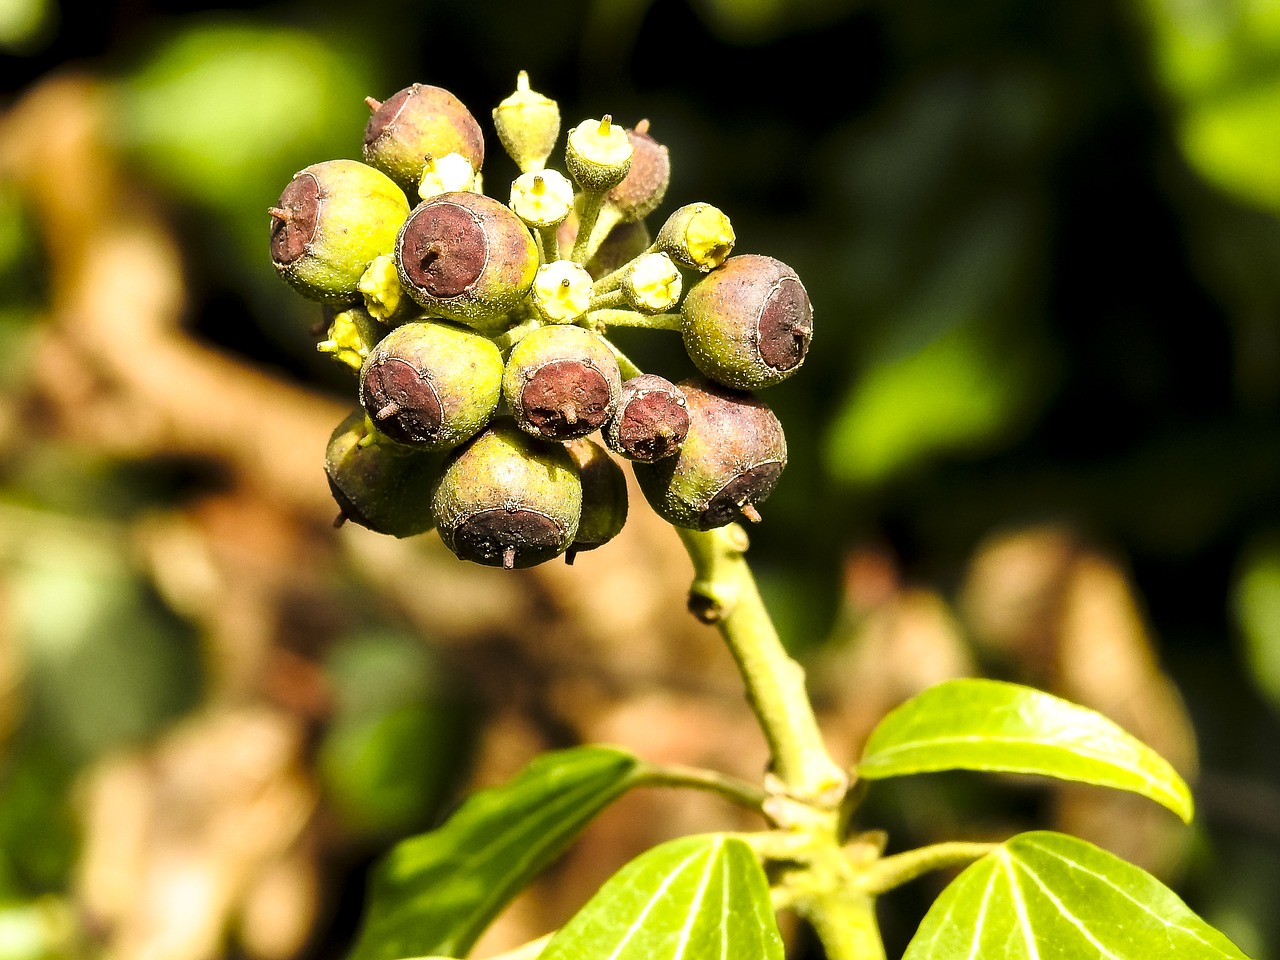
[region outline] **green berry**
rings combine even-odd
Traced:
[[[502,392],[519,426],[530,433],[551,440],[565,441],[589,434],[603,425],[614,412],[621,390],[621,379],[616,357],[599,335],[578,326],[544,326],[533,331],[518,342],[509,355],[502,383]]]
[[[733,256],[697,282],[689,291],[682,308],[682,331],[686,351],[702,373],[727,386],[741,390],[757,390],[780,382],[799,369],[805,358],[812,338],[812,309],[806,289],[791,268],[774,258],[758,255]]]
[[[559,135],[561,118],[557,102],[530,89],[526,71],[520,71],[517,80],[517,90],[501,102],[493,111],[494,126],[500,140],[508,154],[524,173],[544,168]]]
[[[723,526],[741,517],[758,522],[758,507],[771,493],[787,461],[785,436],[777,416],[764,404],[749,394],[733,391],[706,380],[688,380],[679,385],[686,396],[690,418],[689,432],[677,455],[651,464],[635,463],[634,472],[645,497],[658,514],[675,526],[703,530]]]
[[[586,438],[578,438],[566,444],[566,449],[578,469],[582,490],[582,510],[577,533],[566,555],[567,562],[572,563],[575,554],[601,546],[615,537],[623,527],[627,518],[628,500],[625,476],[621,468],[601,446]]]
[[[563,446],[535,439],[508,421],[498,420],[449,457],[432,494],[432,508],[443,543],[459,558],[506,569],[529,567],[563,554],[574,541],[582,511],[582,486],[575,465]]]
[[[277,272],[304,297],[326,303],[347,305],[359,301],[358,283],[368,264],[378,256],[391,252],[397,232],[409,211],[403,192],[381,172],[355,160],[331,160],[309,166],[294,176],[270,211],[272,218],[270,241],[271,256]]]
[[[682,390],[665,378],[650,373],[627,380],[623,385],[617,409],[602,431],[606,444],[616,453],[631,460],[649,462],[668,458],[678,452],[689,430],[690,420],[687,401]]]
[[[451,153],[459,154],[469,162],[473,171],[480,171],[484,158],[483,134],[475,118],[453,94],[439,87],[415,83],[380,103],[371,98],[366,101],[373,111],[365,129],[363,154],[365,162],[383,171],[410,196],[416,196],[427,159],[441,157]]]
[[[532,285],[539,263],[536,244],[528,229],[507,206],[483,194],[460,192],[437,195],[416,207],[395,238],[395,253],[401,284],[411,297],[431,312],[484,329],[500,326],[501,317],[523,300]]]
[[[360,401],[380,431],[395,441],[429,450],[447,450],[469,439],[490,421],[499,401],[503,368],[500,352],[493,342],[468,328],[444,321],[420,321],[403,324],[387,334],[367,357],[360,374]]]
[[[335,526],[349,520],[376,532],[401,538],[424,533],[432,527],[431,490],[441,470],[441,455],[408,449],[381,438],[368,422],[363,409],[358,409],[348,416],[332,434],[326,451],[325,468],[331,492],[340,510]]]

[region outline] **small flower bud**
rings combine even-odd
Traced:
[[[689,430],[690,420],[686,399],[682,390],[664,378],[653,374],[645,374],[626,381],[623,385],[617,409],[602,431],[605,442],[615,453],[634,461],[651,462],[672,456],[678,452]]]
[[[645,120],[626,132],[633,149],[633,154],[629,170],[623,181],[609,191],[608,198],[622,221],[629,222],[642,219],[654,211],[664,199],[670,179],[669,150],[648,135],[649,123]]]
[[[614,412],[621,389],[621,379],[616,358],[598,334],[577,326],[546,326],[533,331],[517,343],[509,355],[502,385],[503,394],[519,426],[530,433],[548,439],[562,441],[589,434],[599,428]]]
[[[563,222],[573,210],[574,194],[572,184],[559,171],[541,169],[521,174],[512,184],[510,207],[525,224],[533,229],[555,226]]]
[[[531,292],[531,301],[539,316],[548,323],[559,324],[573,323],[586,313],[590,305],[592,289],[592,278],[585,268],[570,261],[558,260],[543,265],[538,271]]]
[[[425,160],[417,191],[419,199],[426,200],[443,193],[472,191],[476,189],[476,173],[470,162],[459,153],[452,153],[439,157],[429,157]]]
[[[397,442],[429,450],[445,450],[463,443],[491,420],[500,396],[503,366],[499,350],[489,339],[466,327],[442,321],[418,321],[396,327],[380,341],[364,363],[360,379],[360,401],[380,431]]]
[[[693,203],[680,208],[671,215],[660,230],[655,245],[681,266],[701,272],[707,272],[718,266],[727,258],[735,243],[735,235],[728,217],[716,207],[706,203]]]
[[[566,153],[566,164],[572,178],[585,190],[601,192],[608,191],[622,182],[630,168],[633,152],[633,148],[624,128],[612,124],[610,116],[606,115],[600,120],[585,120],[569,132]]]
[[[622,529],[625,524],[628,508],[628,497],[625,477],[621,468],[599,445],[586,438],[578,438],[566,444],[566,449],[578,470],[582,489],[582,510],[577,533],[566,554],[567,562],[572,563],[576,553],[594,549],[613,539]]]
[[[272,219],[270,245],[272,259],[278,274],[305,297],[325,303],[348,304],[359,300],[357,285],[369,262],[392,249],[397,231],[409,211],[403,193],[384,174],[362,163],[348,160],[333,160],[311,165],[294,176],[270,212]]]
[[[723,526],[741,517],[756,522],[760,517],[757,507],[771,493],[787,461],[786,440],[780,423],[770,408],[749,394],[732,391],[706,380],[689,380],[679,384],[687,399],[690,418],[689,432],[677,455],[651,464],[637,463],[633,470],[646,499],[659,515],[676,526],[702,530]]]
[[[398,270],[393,256],[382,255],[374,258],[360,278],[357,287],[363,298],[365,308],[372,317],[387,324],[403,322],[422,314],[417,304],[405,295],[398,276]]]
[[[394,243],[401,284],[414,300],[435,313],[476,326],[485,326],[515,307],[530,290],[538,267],[537,247],[528,229],[508,207],[484,194],[448,192],[421,203],[406,220]]]
[[[363,157],[365,162],[383,171],[412,197],[418,188],[427,159],[455,153],[466,159],[475,172],[483,167],[484,149],[482,132],[474,117],[451,92],[438,87],[416,83],[399,91],[383,103],[368,100],[373,112],[365,128]]]
[[[563,554],[574,541],[582,511],[582,488],[577,469],[563,445],[537,440],[507,421],[497,420],[449,458],[431,496],[432,509],[442,541],[459,558],[490,566],[501,566],[507,569],[529,567]]]
[[[326,451],[325,468],[331,492],[340,509],[336,524],[349,520],[376,532],[401,538],[422,533],[432,528],[431,492],[442,466],[443,457],[438,454],[410,450],[380,438],[368,423],[363,409],[358,409],[346,418],[333,433]]]
[[[494,126],[502,145],[521,171],[534,171],[544,167],[554,148],[560,129],[560,111],[555,101],[530,89],[526,71],[520,71],[517,80],[517,90],[501,102],[493,111]]]
[[[317,344],[318,351],[329,354],[336,360],[359,371],[369,353],[386,332],[386,328],[375,319],[363,306],[353,306],[343,310],[325,307],[325,316],[329,320],[327,338]]]
[[[791,268],[774,258],[758,255],[742,255],[730,258],[691,287],[682,309],[682,332],[686,351],[702,373],[725,385],[740,390],[756,390],[781,382],[802,366],[812,337],[812,307],[804,286]]]
[[[682,280],[680,272],[670,258],[664,253],[652,253],[640,257],[628,272],[622,283],[622,291],[633,307],[641,312],[658,313],[672,309],[679,300],[682,290]]]

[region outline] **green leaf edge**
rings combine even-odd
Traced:
[[[519,785],[537,779],[547,768],[562,764],[572,755],[596,754],[604,767],[610,760],[619,766],[620,775],[608,790],[602,791],[600,801],[575,829],[567,833],[559,843],[543,851],[529,876],[533,876],[564,852],[584,827],[606,806],[628,790],[643,783],[649,770],[634,754],[615,747],[588,745],[541,754],[533,760],[514,778],[502,784],[472,793],[444,822],[434,829],[401,840],[375,866],[356,939],[348,954],[348,960],[385,960],[386,955],[373,946],[379,941],[377,926],[385,919],[377,913],[375,903],[390,881],[387,876],[396,860],[408,850],[425,844],[428,839],[460,821],[482,818],[491,807]],[[528,883],[528,879],[512,888],[500,887],[493,890],[489,899],[490,907],[461,935],[454,938],[453,945],[463,957],[496,916]]]
[[[1185,781],[1162,756],[1099,712],[1029,686],[982,678],[963,678],[942,682],[911,698],[888,713],[868,737],[862,758],[853,770],[859,778],[870,780],[957,769],[1039,775],[1067,781],[1087,783],[1139,794],[1169,809],[1189,824],[1194,816],[1194,800]],[[1047,764],[990,761],[987,757],[971,762],[922,758],[907,762],[885,756],[890,748],[904,752],[913,746],[910,742],[895,744],[890,737],[906,718],[931,707],[934,701],[949,698],[958,687],[968,687],[987,691],[1000,690],[1069,710],[1090,723],[1095,732],[1104,732],[1128,748],[1137,752],[1161,773],[1164,781],[1104,756],[1046,740],[1023,737],[1014,741],[1020,745],[1032,746],[1109,766],[1141,781],[1137,784],[1101,776],[1079,775],[1056,770]],[[974,742],[990,746],[1000,741],[998,737],[976,737]],[[919,741],[915,748],[921,750],[940,742],[936,739]]]
[[[1020,846],[1037,846],[1037,841],[1050,841],[1056,845],[1067,845],[1101,860],[1110,861],[1109,866],[1129,875],[1128,879],[1143,882],[1170,901],[1175,910],[1196,921],[1210,937],[1205,940],[1200,930],[1170,922],[1134,896],[1132,890],[1117,886],[1110,878],[1099,880],[1115,889],[1166,926],[1173,926],[1199,939],[1228,960],[1250,960],[1233,942],[1192,910],[1174,892],[1145,870],[1081,838],[1053,831],[1029,831],[1011,837],[990,853],[971,864],[953,879],[933,903],[905,951],[902,960],[930,960],[929,945],[919,939],[922,932],[931,931],[935,923],[952,922],[952,907],[948,894],[955,894],[968,884],[979,881],[983,872],[1000,870]],[[1085,870],[1085,865],[1055,850],[1048,850],[1060,860]],[[1167,955],[1144,948],[1140,960],[1163,960]],[[1137,954],[1127,953],[1119,957],[1109,952],[1098,955],[1119,960],[1131,960]],[[1071,898],[1060,900],[1066,890],[1054,890],[1061,906],[1072,906]],[[1080,904],[1081,912],[1087,916],[1093,906],[1086,900]],[[978,941],[974,940],[968,956],[973,957]],[[1087,898],[1087,888],[1081,898]]]

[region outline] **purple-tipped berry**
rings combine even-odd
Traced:
[[[627,129],[626,133],[633,150],[631,163],[626,177],[609,191],[608,198],[622,221],[629,222],[643,219],[655,210],[665,197],[670,178],[669,149],[655,140],[648,134],[649,124],[647,120],[643,120],[633,129]]]
[[[360,377],[360,401],[380,431],[396,441],[428,450],[443,450],[458,446],[488,424],[499,401],[503,368],[500,352],[493,342],[468,328],[445,321],[416,321],[399,326],[385,336],[365,360]]]
[[[271,218],[270,247],[272,260],[278,274],[306,298],[326,303],[346,305],[359,300],[358,284],[368,264],[378,256],[392,251],[397,231],[410,210],[402,191],[380,171],[356,161],[333,160],[311,165],[294,176],[270,211]]]
[[[365,128],[363,155],[365,162],[383,171],[411,196],[416,196],[427,158],[439,158],[451,153],[460,154],[477,173],[483,165],[484,153],[483,135],[475,118],[453,94],[443,88],[415,83],[380,103],[371,98],[367,101],[373,112]]]
[[[459,558],[506,569],[529,567],[563,554],[574,541],[582,511],[582,486],[575,465],[563,445],[537,440],[507,421],[497,420],[448,459],[432,495],[432,508],[443,543]]]
[[[664,459],[677,454],[689,430],[690,420],[686,398],[682,390],[664,378],[653,374],[647,374],[627,380],[623,385],[617,409],[602,431],[606,443],[611,450],[630,460],[648,462]]]
[[[757,507],[770,495],[787,461],[785,436],[777,416],[764,404],[749,394],[736,392],[706,380],[688,380],[679,385],[686,396],[690,417],[689,432],[677,456],[649,464],[637,463],[633,470],[647,500],[659,515],[676,526],[702,530],[723,526],[742,517],[755,523],[760,517]]]
[[[539,263],[537,248],[530,232],[509,207],[480,193],[444,193],[421,203],[406,220],[395,241],[395,253],[401,284],[413,299],[432,312],[484,329],[492,326],[525,297],[533,283]]]
[[[542,326],[519,341],[509,355],[502,383],[503,394],[521,428],[530,433],[551,440],[565,441],[591,433],[603,425],[616,408],[621,389],[621,379],[617,361],[606,343],[596,334],[580,326]]]
[[[776,384],[801,368],[812,338],[812,308],[806,290],[792,269],[774,258],[758,255],[733,256],[692,286],[682,306],[682,331],[686,351],[703,374],[725,385],[740,390],[756,390]]]

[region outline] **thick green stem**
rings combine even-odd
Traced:
[[[822,942],[827,960],[885,960],[886,955],[880,935],[872,897],[858,893],[846,887],[835,887],[814,899],[804,913]]]
[[[746,685],[748,698],[766,737],[773,759],[773,773],[782,784],[785,795],[819,808],[834,809],[847,785],[847,777],[827,752],[805,688],[803,669],[786,652],[760,596],[752,574],[744,558],[748,538],[740,526],[734,524],[710,531],[678,530],[696,569],[689,599],[690,610],[704,622],[716,624],[727,643]]]

